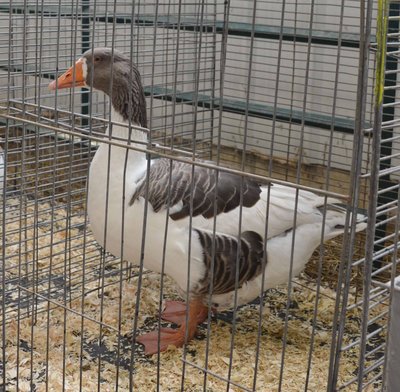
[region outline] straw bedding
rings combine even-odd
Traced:
[[[317,392],[325,389],[328,374],[332,324],[335,308],[335,292],[324,275],[319,293],[314,329],[313,318],[317,295],[316,279],[305,274],[296,280],[289,295],[286,286],[270,290],[264,296],[261,323],[259,305],[255,303],[239,308],[234,322],[232,313],[227,312],[212,317],[208,328],[207,322],[200,327],[198,338],[192,341],[186,351],[186,367],[182,361],[183,349],[171,349],[157,357],[144,357],[141,345],[133,345],[132,340],[139,276],[137,267],[126,269],[126,265],[109,256],[102,256],[85,224],[85,217],[80,211],[44,202],[30,201],[20,196],[8,199],[5,215],[7,235],[6,258],[6,356],[7,391],[17,390],[17,378],[19,391],[45,391],[47,382],[49,391],[78,391],[81,385],[83,391],[95,391],[99,382],[103,391],[115,391],[117,382],[120,391],[128,391],[130,376],[136,391],[156,391],[158,382],[160,391],[179,391],[183,383],[184,391],[201,392],[206,378],[201,368],[206,367],[211,372],[207,377],[207,392],[226,391],[227,383],[216,376],[227,378],[231,367],[231,380],[230,391],[240,391],[239,385],[252,389],[257,365],[257,391],[276,391],[280,381],[281,364],[284,360],[281,390],[289,392],[303,390],[308,376],[308,390]],[[142,287],[137,321],[138,333],[157,328],[161,280],[160,275],[147,271],[142,276]],[[342,355],[339,377],[339,383],[345,382],[357,373],[357,346]],[[351,342],[360,332],[360,314],[357,308],[349,312],[345,332],[345,343]],[[178,298],[173,281],[164,278],[164,298]],[[324,249],[328,256],[324,263],[333,262],[328,255],[336,254],[341,240],[337,239]],[[231,358],[230,352],[233,331],[234,345]],[[259,352],[256,356],[258,333],[260,338]],[[350,300],[355,301],[353,288]],[[284,359],[282,355],[284,340],[285,344]],[[373,312],[382,311],[383,305]],[[314,264],[320,259],[315,255]],[[310,356],[310,344],[314,347]]]

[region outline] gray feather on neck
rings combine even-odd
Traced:
[[[113,106],[116,111],[121,114],[125,121],[131,121],[139,126],[147,128],[146,102],[143,87],[141,81],[139,72],[135,67],[132,72],[132,77],[130,74],[130,69],[125,72],[115,72],[113,79],[112,95],[111,97]]]
[[[140,74],[135,64],[125,55],[119,51],[108,48],[95,48],[84,53],[83,57],[86,57],[88,70],[87,77],[87,84],[92,86],[98,90],[102,91],[110,97],[115,111],[119,113],[125,121],[130,121],[134,124],[147,128],[146,102]]]

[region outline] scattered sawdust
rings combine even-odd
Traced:
[[[219,392],[227,389],[227,383],[219,378],[228,379],[231,366],[230,378],[234,384],[230,386],[230,391],[242,391],[237,385],[252,389],[257,363],[256,386],[258,391],[277,390],[280,380],[280,373],[283,368],[281,389],[287,392],[303,390],[309,369],[308,390],[318,392],[326,389],[331,347],[332,320],[335,313],[335,292],[324,280],[320,292],[314,329],[313,321],[317,285],[307,277],[300,278],[292,289],[289,306],[286,286],[266,292],[261,323],[258,304],[252,304],[238,309],[235,325],[230,312],[214,316],[210,322],[210,334],[207,339],[207,322],[199,330],[199,337],[191,342],[186,351],[186,367],[182,361],[183,349],[174,349],[150,358],[143,355],[142,347],[132,343],[133,328],[136,321],[139,333],[157,328],[161,279],[158,274],[147,272],[142,276],[139,313],[135,316],[139,279],[137,268],[129,268],[111,256],[101,254],[85,224],[85,219],[80,208],[65,209],[65,205],[31,200],[18,196],[8,199],[5,213],[7,236],[5,253],[6,279],[6,362],[7,390],[45,392],[47,382],[51,391],[95,391],[100,383],[102,391],[114,391],[117,383],[120,391],[128,391],[130,381],[138,391],[156,391],[158,383],[161,391],[183,391],[202,392],[205,379],[203,367],[209,371],[206,382],[208,392]],[[339,376],[339,386],[357,373],[358,345],[342,354]],[[350,343],[360,334],[360,310],[356,307],[347,313],[344,343]],[[165,277],[163,298],[178,298],[173,281]],[[231,356],[231,338],[234,331],[234,345]],[[257,341],[260,334],[259,351],[257,355]],[[382,311],[383,306],[375,308],[374,312]],[[311,338],[314,349],[310,355]],[[347,390],[357,390],[352,384]]]

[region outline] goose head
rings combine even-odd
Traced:
[[[52,81],[49,85],[50,90],[78,87],[84,87],[96,89],[108,95],[111,99],[114,110],[120,114],[125,121],[130,121],[143,127],[147,127],[146,106],[145,97],[140,74],[135,63],[131,62],[129,57],[117,50],[109,48],[94,48],[96,49],[86,51],[69,69],[56,80]]]

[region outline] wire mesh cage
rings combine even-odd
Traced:
[[[171,1],[77,0],[68,4],[59,0],[8,0],[0,5],[0,107],[1,333],[0,390],[9,391],[342,391],[397,390],[400,350],[398,338],[400,291],[398,279],[399,203],[398,67],[400,3],[387,0],[238,1]]]

